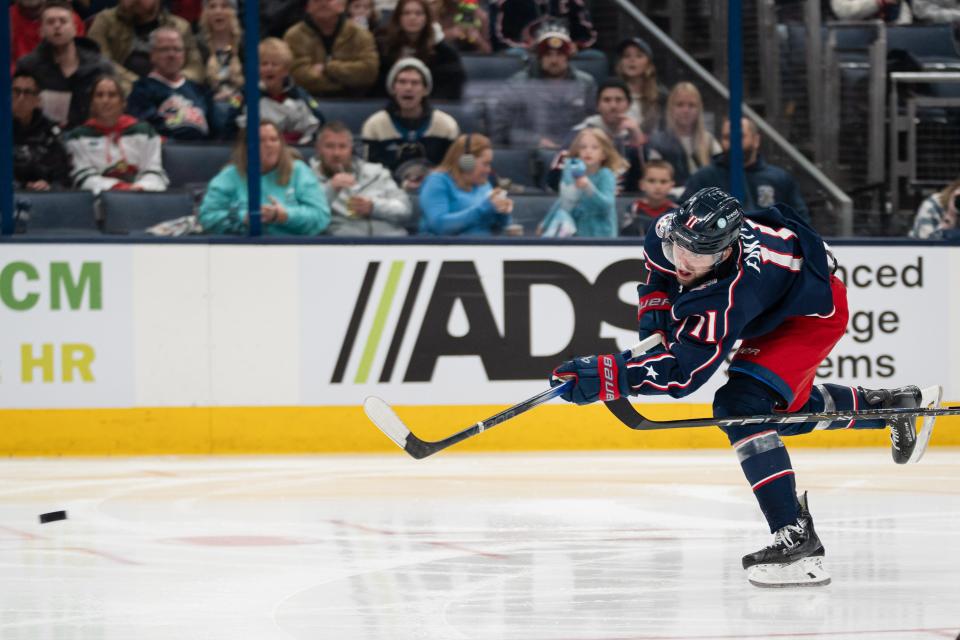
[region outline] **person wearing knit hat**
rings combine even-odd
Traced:
[[[427,95],[431,94],[433,89],[433,83],[432,74],[424,63],[417,58],[409,57],[399,59],[391,68],[387,75],[385,85],[386,90],[389,95],[395,95],[394,83],[398,74],[402,71],[408,69],[414,69],[420,73]]]
[[[361,132],[367,160],[382,164],[393,172],[398,183],[407,190],[416,190],[428,169],[441,161],[451,143],[459,134],[459,126],[452,116],[432,107],[427,100],[433,86],[432,75],[426,65],[418,59],[410,57],[398,60],[387,73],[386,87],[391,97],[386,108],[371,115],[363,125]]]

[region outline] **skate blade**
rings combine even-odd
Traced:
[[[763,588],[786,588],[827,586],[831,581],[831,577],[823,567],[821,556],[801,558],[793,563],[781,564],[759,564],[751,567],[746,571],[749,582],[755,586]]]
[[[927,416],[922,419],[920,432],[917,435],[917,441],[914,449],[907,463],[916,463],[920,461],[928,447],[933,431],[936,416]],[[942,399],[942,388],[939,384],[921,390],[921,408],[940,408]]]

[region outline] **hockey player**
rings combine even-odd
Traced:
[[[921,391],[917,386],[874,390],[830,384],[813,384],[817,367],[843,335],[849,318],[845,286],[832,272],[836,265],[823,240],[788,207],[780,205],[745,215],[737,199],[712,186],[696,193],[677,210],[661,217],[647,232],[643,249],[648,276],[639,289],[639,330],[641,339],[660,333],[664,346],[630,360],[630,352],[572,359],[553,370],[551,386],[572,378],[575,383],[562,397],[578,404],[612,400],[629,394],[685,396],[702,386],[720,367],[737,340],[743,340],[728,369],[729,379],[716,393],[713,404],[714,417],[770,414],[775,411],[814,412],[877,408],[918,408],[939,399],[939,386]],[[828,585],[830,578],[822,565],[824,549],[815,531],[805,494],[797,498],[793,467],[781,437],[822,429],[879,429],[888,426],[882,419],[827,423],[759,424],[724,428],[774,537],[772,545],[742,557],[749,581],[758,586]],[[889,419],[893,459],[899,465],[908,461],[917,441],[914,417],[900,416]]]

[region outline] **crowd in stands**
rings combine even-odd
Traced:
[[[200,142],[235,146],[230,160],[198,196],[198,222],[208,233],[245,233],[247,226],[244,76],[256,70],[260,91],[261,220],[266,234],[358,236],[373,235],[519,235],[525,231],[513,218],[518,191],[543,189],[555,199],[529,232],[545,236],[611,237],[642,235],[651,221],[703,186],[730,188],[728,121],[719,141],[707,129],[703,97],[695,84],[681,81],[668,89],[659,82],[652,47],[639,36],[613,46],[607,77],[579,69],[575,62],[596,44],[597,35],[584,0],[274,0],[260,3],[259,68],[245,68],[238,0],[18,0],[11,4],[15,183],[18,190],[165,191],[171,184],[162,163],[164,145]],[[792,175],[762,158],[758,126],[746,119],[742,123],[748,209],[784,201],[809,220],[806,206]],[[960,0],[830,0],[834,13],[848,19],[957,20]],[[516,56],[523,61],[510,77],[487,88],[482,127],[457,121],[471,81],[462,56]],[[957,183],[925,201],[912,236],[941,237],[956,226]],[[542,184],[513,185],[494,174],[495,156],[502,149],[520,149],[544,160]],[[344,99],[379,105],[354,129],[324,112]]]

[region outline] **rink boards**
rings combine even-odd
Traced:
[[[399,406],[400,415],[423,437],[447,435],[545,388],[547,372],[568,355],[615,351],[635,343],[636,285],[641,266],[637,245],[541,244],[456,245],[416,244],[343,245],[79,244],[5,245],[0,256],[0,452],[17,455],[212,452],[388,451],[394,446],[367,422],[358,406],[371,393]],[[849,290],[851,317],[848,333],[819,371],[821,381],[879,387],[942,383],[947,401],[960,397],[958,309],[949,292],[960,286],[960,249],[943,246],[835,246]],[[715,447],[727,442],[716,429],[637,434],[621,426],[603,408],[556,405],[544,406],[458,448],[472,450]],[[683,401],[644,399],[644,410],[655,418],[706,416],[712,394],[724,378],[716,376],[714,382]],[[883,433],[825,433],[793,440],[794,445],[860,446],[884,443]],[[945,419],[933,444],[960,444],[956,431]]]

